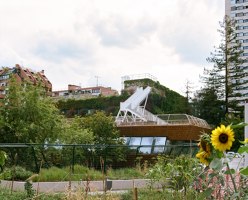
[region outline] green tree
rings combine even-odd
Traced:
[[[93,132],[89,129],[83,128],[80,126],[81,122],[81,118],[77,116],[76,117],[69,120],[65,121],[65,129],[63,133],[59,138],[59,139],[62,143],[69,144],[94,144],[94,136]]]
[[[119,133],[115,124],[114,119],[111,115],[107,115],[103,112],[101,111],[97,111],[97,112],[91,115],[81,118],[81,128],[90,130],[93,131],[95,144],[121,144],[122,142],[122,140],[120,138]]]
[[[45,92],[42,88],[38,86],[34,86],[27,83],[21,85],[13,80],[12,78],[9,84],[8,92],[2,104],[0,111],[1,120],[0,121],[0,138],[1,142],[12,143],[39,143],[52,142],[56,140],[59,132],[62,130],[63,124],[63,117],[59,113],[59,111],[51,100],[50,98],[46,97]]]
[[[220,122],[224,119],[225,115],[225,111],[223,105],[223,101],[218,99],[218,96],[215,91],[214,88],[202,88],[201,90],[196,93],[194,98],[193,101],[193,105],[194,115],[198,117],[206,120],[209,124],[214,126],[219,125]]]
[[[211,84],[211,88],[215,88],[219,98],[224,98],[225,113],[237,111],[241,110],[240,104],[241,100],[243,87],[247,82],[242,79],[248,75],[244,72],[243,67],[244,60],[242,59],[243,51],[240,43],[235,32],[236,26],[234,21],[227,16],[225,16],[223,22],[220,22],[220,30],[218,30],[221,36],[221,42],[218,47],[215,47],[215,50],[207,60],[209,62],[214,64],[213,69],[206,71],[211,78],[207,78],[207,81],[211,81],[208,83]]]
[[[91,150],[92,157],[94,157],[92,166],[99,167],[99,159],[104,162],[104,170],[106,170],[106,165],[114,165],[114,163],[125,160],[125,155],[126,149],[124,145],[123,144],[123,139],[119,136],[119,132],[114,121],[114,118],[110,115],[106,115],[104,112],[100,111],[95,112],[97,113],[83,117],[77,119],[82,129],[86,129],[92,131],[94,136],[94,143],[96,146],[92,149]],[[110,146],[113,145],[115,146]]]

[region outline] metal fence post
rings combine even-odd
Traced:
[[[39,167],[37,161],[37,159],[34,148],[35,147],[31,146],[33,155],[34,157],[35,165],[37,174],[38,172],[39,174]]]
[[[73,145],[72,154],[72,173],[74,173],[75,157],[75,145]]]
[[[104,158],[104,173],[106,176],[106,170],[107,172],[106,167],[107,153],[107,151],[108,145],[105,145]]]

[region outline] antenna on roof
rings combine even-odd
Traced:
[[[97,86],[98,88],[98,80],[100,77],[99,76],[95,76],[95,77],[97,81],[96,87]]]

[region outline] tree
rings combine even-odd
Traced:
[[[122,142],[122,140],[120,140],[119,131],[118,131],[115,123],[113,117],[109,115],[109,116],[105,114],[105,113],[101,111],[98,111],[92,115],[87,116],[83,118],[81,118],[81,126],[83,129],[87,129],[92,131],[94,135],[95,140],[95,144],[121,144]]]
[[[18,83],[12,78],[9,84],[8,92],[2,104],[0,111],[0,141],[8,143],[39,143],[52,142],[56,140],[59,132],[63,129],[63,117],[59,113],[59,111],[51,100],[51,99],[45,96],[45,91],[42,87],[36,86],[26,83],[22,84]]]
[[[82,128],[80,126],[81,122],[81,118],[77,116],[76,117],[72,119],[69,122],[68,119],[65,123],[65,128],[64,132],[59,138],[60,141],[66,144],[94,144],[94,136],[92,131],[88,129]]]
[[[206,120],[209,124],[214,126],[219,125],[219,124],[225,117],[225,111],[223,107],[223,101],[218,99],[218,96],[215,89],[213,88],[202,88],[201,90],[196,93],[192,103],[193,105],[194,115],[198,117]]]
[[[99,158],[103,157],[105,164],[109,164],[113,165],[114,162],[117,162],[125,160],[125,153],[126,149],[124,145],[123,144],[123,139],[119,136],[119,132],[114,121],[114,119],[111,115],[107,115],[103,112],[101,111],[97,111],[97,112],[91,115],[77,119],[82,129],[86,129],[92,131],[94,136],[94,144],[96,145],[92,152],[95,156],[94,163],[95,161],[94,166],[100,165],[99,164]],[[117,145],[115,146],[110,146],[112,145]]]
[[[207,79],[208,83],[212,89],[216,89],[216,92],[219,98],[224,98],[225,113],[239,111],[240,111],[240,106],[242,94],[240,90],[244,90],[242,86],[248,83],[248,81],[245,81],[244,78],[248,74],[244,72],[242,64],[245,62],[242,58],[243,52],[240,42],[237,40],[237,36],[235,32],[236,27],[234,21],[227,16],[225,16],[223,22],[220,22],[220,28],[222,29],[218,30],[222,38],[220,43],[218,47],[215,47],[214,53],[211,53],[211,57],[207,58],[207,61],[214,64],[213,69],[206,71],[210,78]]]

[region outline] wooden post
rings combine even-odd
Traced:
[[[137,187],[135,187],[134,190],[134,200],[138,200],[138,194]]]

